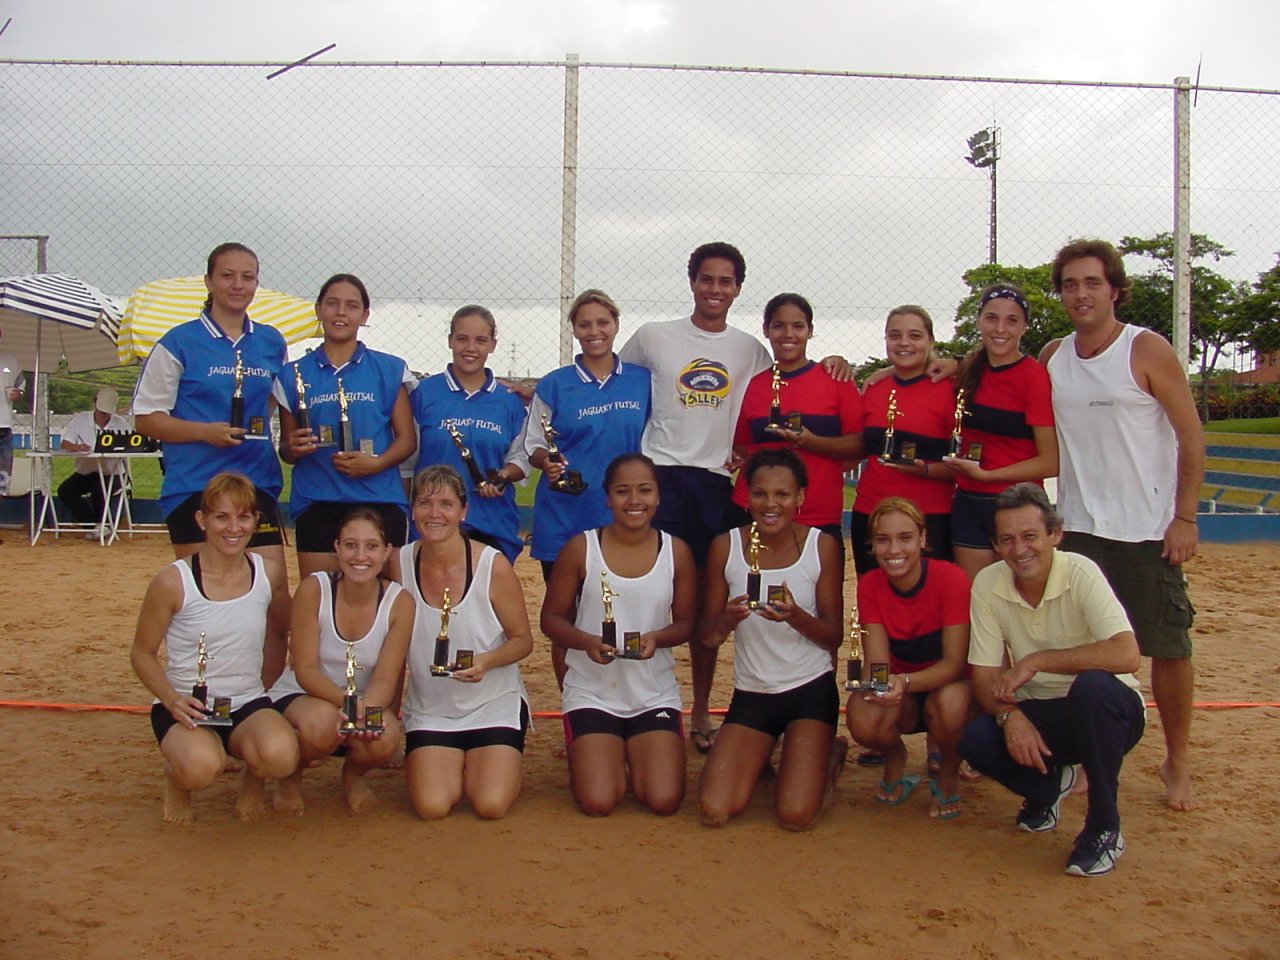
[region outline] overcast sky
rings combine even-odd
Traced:
[[[1074,0],[1065,4],[1016,0],[918,0],[912,3],[869,3],[856,0],[684,0],[363,0],[228,0],[158,3],[153,0],[19,0],[0,4],[0,15],[14,19],[0,41],[0,58],[287,60],[337,42],[329,57],[364,60],[555,59],[574,51],[585,59],[1064,79],[1167,82],[1177,75],[1193,75],[1203,53],[1205,85],[1280,87],[1273,48],[1280,33],[1280,4],[1272,0]]]

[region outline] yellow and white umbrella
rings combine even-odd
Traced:
[[[118,355],[121,364],[145,359],[159,338],[168,330],[200,315],[207,293],[202,277],[187,277],[152,281],[138,288],[129,296],[118,338]],[[321,334],[313,303],[294,296],[260,287],[247,311],[254,322],[267,324],[279,330],[289,345]]]

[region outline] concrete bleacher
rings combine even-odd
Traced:
[[[1201,528],[1203,539],[1220,542],[1239,542],[1253,540],[1280,540],[1280,435],[1213,433],[1210,427],[1206,432],[1206,470],[1200,496]]]

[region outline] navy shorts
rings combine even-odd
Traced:
[[[994,530],[995,494],[982,494],[956,490],[953,500],[951,516],[951,545],[978,550],[993,550]]]
[[[590,734],[604,734],[618,737],[625,741],[635,736],[657,730],[669,731],[675,734],[682,740],[684,736],[682,711],[678,708],[666,707],[650,710],[631,717],[621,717],[596,708],[582,708],[570,711],[563,716],[563,722],[566,745],[577,737]]]
[[[276,708],[268,697],[262,696],[246,703],[231,713],[232,726],[215,726],[205,727],[219,736],[225,750],[228,746],[230,736],[238,726],[259,710]],[[158,743],[162,742],[169,729],[177,724],[171,712],[160,703],[154,703],[152,707],[150,717],[152,729]]]
[[[840,705],[840,697],[836,685],[834,672],[829,672],[790,690],[772,694],[751,692],[738,689],[734,690],[725,722],[739,724],[764,733],[776,739],[783,735],[791,722],[804,719],[817,720],[836,728]]]
[[[467,751],[478,748],[499,745],[511,746],[523,754],[530,717],[527,704],[522,702],[519,729],[500,726],[461,731],[438,731],[426,730],[410,731],[406,733],[406,754],[421,747],[444,747]]]
[[[366,507],[375,511],[381,516],[389,545],[398,548],[403,546],[407,539],[407,517],[403,509],[392,503],[354,503],[325,501],[312,503],[295,518],[295,530],[296,550],[300,553],[334,553],[334,546],[342,520],[353,510],[359,507]]]
[[[657,469],[660,499],[652,524],[655,528],[685,541],[692,551],[696,567],[705,568],[710,543],[717,537],[732,528],[727,508],[731,506],[732,483],[730,478],[703,468],[661,465]]]
[[[205,543],[205,534],[196,522],[195,515],[200,508],[203,492],[197,492],[188,497],[166,517],[165,521],[172,545],[184,545]],[[283,545],[283,523],[278,500],[258,488],[256,494],[259,524],[249,544],[249,548]]]

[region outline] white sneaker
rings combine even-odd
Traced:
[[[100,541],[102,538],[102,530],[101,526],[96,526],[85,533],[84,538],[87,541]]]

